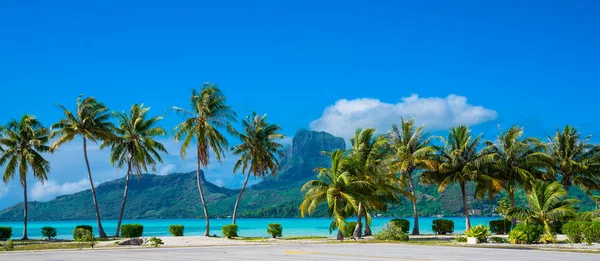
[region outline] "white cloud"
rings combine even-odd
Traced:
[[[9,186],[5,184],[1,183],[3,184],[0,184],[0,198],[2,198],[7,195],[7,194],[9,191]]]
[[[76,182],[67,182],[60,184],[54,180],[48,180],[43,184],[39,182],[35,183],[30,193],[31,199],[36,200],[46,200],[54,198],[60,195],[69,194],[77,192],[82,191],[89,188],[89,179],[83,179]]]
[[[320,118],[310,123],[310,128],[319,131],[325,131],[337,136],[350,138],[358,127],[374,127],[383,132],[388,130],[393,123],[399,123],[402,116],[407,117],[413,116],[418,125],[424,124],[428,130],[440,130],[461,124],[474,125],[498,118],[496,111],[479,106],[468,104],[466,97],[452,94],[444,98],[434,97],[422,98],[414,94],[408,97],[403,97],[400,102],[393,104],[382,102],[377,99],[364,98],[351,100],[343,99],[338,101],[333,105],[326,108]]]
[[[157,174],[158,175],[165,175],[173,173],[177,168],[178,167],[174,164],[166,164],[158,169]]]

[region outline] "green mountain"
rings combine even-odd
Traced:
[[[308,180],[315,178],[314,168],[328,165],[328,159],[320,152],[347,148],[344,140],[324,132],[302,130],[297,132],[281,163],[280,172],[275,176],[271,176],[252,186],[246,191],[240,204],[240,217],[299,217],[298,207],[303,197],[300,187]],[[125,215],[125,219],[166,219],[197,218],[203,215],[196,183],[196,172],[189,173],[176,173],[163,176],[147,174],[130,182],[130,190]],[[47,202],[29,202],[29,216],[31,221],[44,220],[88,220],[95,219],[90,190],[62,196]],[[444,193],[438,193],[436,186],[420,186],[418,188],[419,209],[422,216],[429,216],[441,214],[451,216],[462,215],[462,204],[459,187],[451,185]],[[239,190],[220,187],[205,180],[202,173],[210,217],[230,217]],[[124,177],[101,184],[97,188],[98,201],[103,219],[117,219],[124,186]],[[501,195],[492,200],[469,200],[471,209],[478,215],[493,215],[495,203]],[[0,221],[21,221],[23,212],[21,203],[0,211]],[[393,206],[383,215],[394,216],[412,216],[412,204],[406,201],[400,206]],[[582,209],[591,209],[595,204],[579,190],[572,188],[569,194],[582,200]],[[517,195],[518,202],[525,204],[524,192]],[[325,210],[323,206],[316,212],[316,216],[325,216]],[[474,186],[469,186],[470,196]]]

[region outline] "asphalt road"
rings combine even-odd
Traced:
[[[120,260],[172,260],[278,260],[322,260],[415,260],[419,261],[436,260],[524,260],[532,261],[537,260],[549,261],[554,260],[564,261],[569,260],[600,260],[600,254],[594,254],[525,250],[478,248],[385,244],[303,244],[301,245],[254,245],[190,248],[157,248],[80,251],[49,252],[11,253],[0,254],[0,260],[18,261],[23,260]]]

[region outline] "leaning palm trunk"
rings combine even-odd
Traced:
[[[205,217],[206,225],[205,232],[204,236],[210,236],[210,224],[209,215],[204,196],[203,188],[202,187],[201,172],[200,168],[201,164],[200,157],[200,147],[198,147],[198,153],[197,174],[197,184],[202,204]]]
[[[362,236],[362,218],[363,206],[362,202],[359,202],[358,206],[357,217],[357,221],[355,229],[353,233],[353,237],[356,238],[361,238]]]
[[[23,180],[24,197],[24,224],[23,229],[22,240],[28,240],[27,230],[28,216],[28,211],[27,186],[27,182],[25,177]]]
[[[236,224],[236,217],[239,203],[241,199],[242,195],[244,191],[250,176],[250,172],[248,172],[242,187],[235,203],[232,219],[232,224]]]
[[[129,160],[128,165],[128,169],[125,182],[124,193],[123,199],[122,203],[119,217],[116,230],[115,237],[119,237],[120,229],[122,222],[123,217],[128,193],[128,186],[131,173],[131,166],[132,158],[131,154]]]
[[[466,186],[465,184],[461,184],[461,189],[463,200],[464,209],[465,213],[466,225],[466,230],[469,230],[471,225],[470,223],[469,212],[466,195]]]
[[[413,226],[412,235],[418,235],[420,234],[419,227],[419,220],[417,204],[417,199],[414,186],[413,181],[411,176],[409,176],[409,185],[411,194],[413,197],[412,201],[413,205]]]
[[[364,236],[372,236],[372,232],[369,224],[365,219],[365,223]]]
[[[511,209],[514,209],[516,204],[515,203],[514,189],[510,189],[509,191],[509,195],[510,201]],[[511,228],[512,228],[516,227],[517,221],[515,217],[512,217],[511,222]]]
[[[101,221],[98,204],[96,196],[96,193],[92,178],[90,165],[89,162],[87,152],[87,142],[85,136],[83,139],[83,143],[84,157],[86,164],[88,172],[88,176],[90,183],[93,200],[97,222],[98,228],[99,237],[102,238],[106,238],[107,236],[102,226]]]

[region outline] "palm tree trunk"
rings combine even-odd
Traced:
[[[88,176],[90,183],[93,200],[97,222],[99,235],[100,238],[106,238],[107,236],[102,226],[101,221],[101,216],[100,216],[96,193],[92,178],[91,170],[88,158],[87,151],[87,141],[85,137],[83,137],[83,143],[84,157],[86,164],[88,172]]]
[[[418,235],[420,234],[419,227],[419,220],[417,204],[417,200],[415,192],[414,184],[413,183],[412,176],[409,176],[409,184],[411,195],[412,195],[414,199],[412,200],[413,206],[413,226],[412,235]]]
[[[235,203],[232,219],[232,224],[236,224],[236,218],[238,206],[241,199],[242,195],[244,191],[250,176],[250,172],[248,172],[242,187]]]
[[[468,204],[467,205],[466,190],[466,185],[464,184],[460,184],[462,193],[464,209],[465,213],[466,223],[466,230],[469,230],[471,226],[470,222]]]
[[[372,232],[368,222],[367,221],[365,216],[365,223],[364,236],[372,236]]]
[[[130,156],[129,159],[128,165],[128,169],[125,182],[124,193],[123,199],[120,212],[116,230],[115,237],[119,237],[120,229],[124,213],[128,192],[128,186],[131,173],[132,156]]]
[[[363,207],[362,202],[359,202],[357,214],[357,221],[355,229],[353,233],[353,237],[356,238],[361,238],[362,236],[362,217]]]
[[[509,196],[510,200],[511,208],[514,208],[516,204],[515,201],[514,189],[510,189],[509,192]],[[511,228],[514,228],[516,225],[517,221],[515,217],[512,217],[511,222]],[[506,229],[505,230],[506,232]]]
[[[23,229],[22,240],[28,240],[27,230],[28,216],[28,208],[27,189],[27,181],[25,176],[23,180],[24,198],[24,224]]]
[[[209,215],[204,196],[204,194],[202,186],[201,175],[201,171],[200,166],[201,168],[200,153],[200,148],[198,145],[198,152],[197,150],[198,155],[197,170],[197,185],[199,192],[202,204],[205,217],[206,225],[205,232],[204,236],[210,236],[210,224]]]
[[[344,239],[342,229],[338,227],[337,240],[342,240]]]

